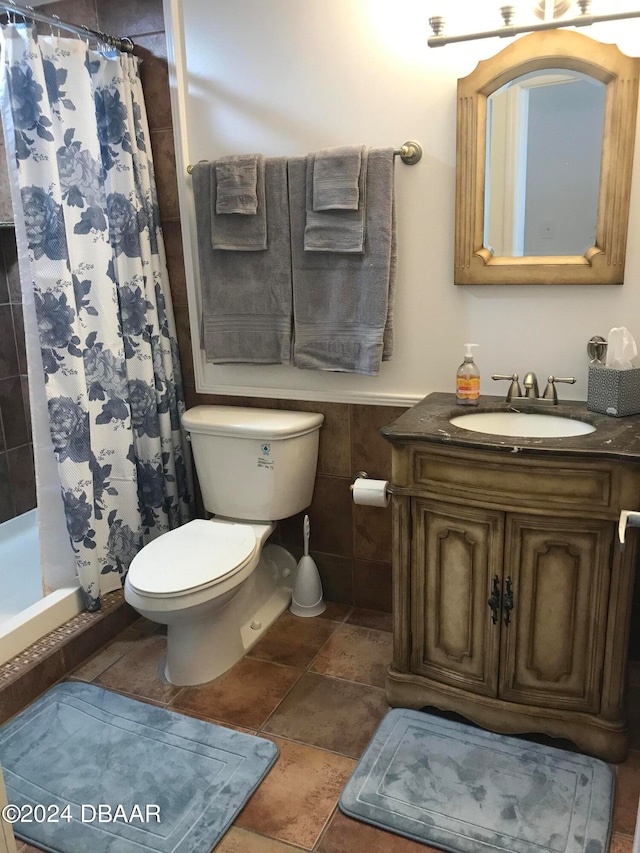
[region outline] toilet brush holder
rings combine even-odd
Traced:
[[[305,515],[304,524],[304,555],[299,559],[294,582],[290,611],[295,615],[303,617],[312,617],[321,614],[326,608],[323,598],[322,584],[317,566],[314,560],[309,554],[309,542],[310,526],[309,517]]]

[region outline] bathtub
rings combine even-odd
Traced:
[[[53,630],[83,610],[82,596],[77,586],[58,589],[44,596],[42,588],[36,509],[22,515],[0,524],[0,666],[4,663]]]

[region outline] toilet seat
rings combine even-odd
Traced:
[[[141,595],[152,598],[161,598],[181,596],[215,585],[241,571],[254,556],[257,546],[255,530],[248,524],[208,521],[197,519],[168,532],[145,546],[133,559],[127,577],[128,583],[134,591]]]

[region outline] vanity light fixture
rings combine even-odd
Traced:
[[[538,17],[544,19],[539,23],[532,23],[527,25],[513,24],[516,8],[514,4],[500,6],[499,11],[503,21],[502,27],[491,30],[452,35],[445,35],[445,18],[441,16],[430,17],[429,21],[433,34],[428,40],[429,47],[437,47],[452,43],[496,37],[512,37],[519,34],[568,27],[582,27],[597,23],[621,20],[640,17],[640,10],[603,14],[590,14],[591,0],[576,0],[580,15],[566,18],[562,17],[572,4],[566,0],[541,0],[533,5],[533,13]]]

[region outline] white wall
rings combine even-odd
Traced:
[[[593,334],[606,335],[612,326],[625,324],[640,342],[640,232],[640,151],[636,152],[625,285],[621,287],[453,286],[456,81],[471,72],[479,60],[498,52],[505,44],[497,39],[429,49],[428,15],[436,10],[426,0],[406,0],[402,4],[374,0],[166,0],[168,39],[173,31],[177,77],[174,107],[181,202],[198,390],[307,399],[392,403],[411,402],[433,391],[452,391],[465,340],[477,342],[483,393],[502,393],[507,388],[491,381],[491,372],[536,371],[542,383],[548,373],[577,376],[578,384],[560,389],[565,398],[586,399],[587,341]],[[410,168],[396,161],[396,190],[399,247],[395,355],[376,378],[297,370],[293,368],[205,365],[198,347],[194,246],[190,182],[184,170],[188,163],[232,153],[260,151],[267,155],[299,155],[323,147],[363,142],[371,146],[399,146],[407,139],[419,139],[425,150],[422,162]],[[629,55],[640,50],[640,20],[596,25],[584,31],[593,38],[617,43]],[[485,3],[494,17],[496,3]]]

